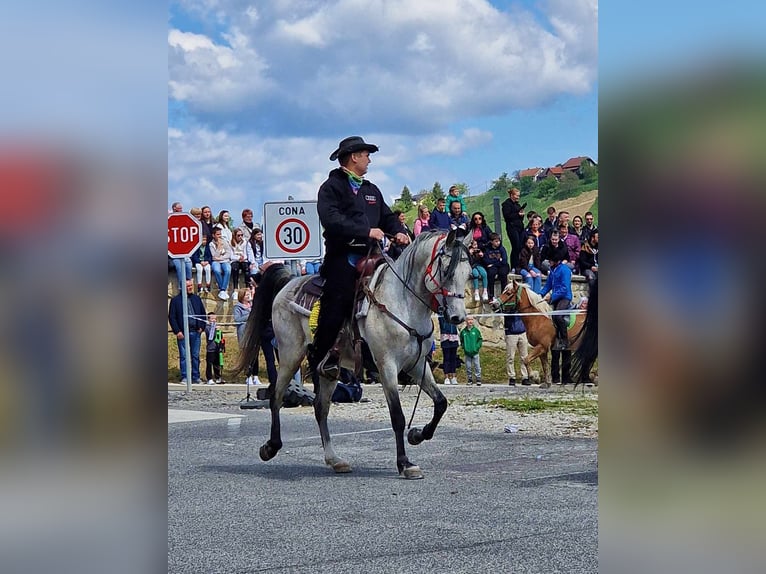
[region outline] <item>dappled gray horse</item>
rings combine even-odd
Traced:
[[[369,348],[380,375],[380,380],[388,405],[396,442],[398,471],[404,478],[423,478],[422,470],[407,459],[404,442],[405,419],[398,394],[398,373],[405,372],[432,398],[434,405],[433,417],[422,429],[412,428],[407,435],[410,444],[415,445],[431,438],[447,407],[447,401],[436,384],[425,357],[432,345],[434,331],[432,314],[435,310],[456,325],[465,320],[464,289],[471,272],[468,251],[470,236],[459,230],[448,233],[435,231],[423,233],[393,262],[382,265],[376,270],[366,289],[363,310],[357,320],[359,332]],[[239,367],[247,366],[258,353],[259,335],[265,325],[271,318],[279,352],[279,368],[276,386],[271,390],[270,407],[272,420],[270,438],[259,450],[260,458],[265,461],[274,457],[282,446],[279,414],[285,390],[293,376],[299,369],[312,339],[306,314],[299,312],[295,300],[301,289],[311,276],[291,278],[285,266],[273,266],[265,271],[253,303]],[[326,461],[337,473],[350,472],[350,464],[334,452],[327,423],[327,419],[336,382],[320,376],[320,387],[314,405]],[[349,328],[344,328],[345,340],[341,347],[341,365],[353,369],[354,356]]]

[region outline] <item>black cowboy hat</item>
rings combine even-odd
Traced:
[[[366,150],[372,153],[377,152],[379,149],[377,145],[366,143],[361,136],[352,136],[344,139],[339,143],[338,149],[331,154],[329,159],[334,162],[339,156],[350,153]]]

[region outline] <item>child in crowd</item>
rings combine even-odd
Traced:
[[[534,238],[530,235],[528,235],[522,248],[520,253],[519,264],[519,271],[526,284],[530,286],[534,292],[538,292],[542,287],[542,279],[540,251],[535,244]]]
[[[191,257],[191,261],[195,268],[197,280],[197,294],[210,293],[210,288],[212,269],[212,259],[206,235],[202,235],[202,242],[200,246]],[[203,281],[203,274],[204,276],[204,284]]]
[[[224,343],[222,332],[217,326],[217,318],[214,312],[207,313],[207,321],[205,329],[205,339],[207,343],[206,350],[206,370],[207,384],[211,385],[222,382],[221,374],[223,361]]]
[[[443,370],[445,374],[444,385],[457,385],[456,373],[457,365],[457,349],[459,345],[459,340],[457,326],[453,324],[440,315],[439,318],[440,339],[443,358]]]
[[[460,189],[457,185],[452,185],[448,191],[447,201],[450,206],[453,201],[458,201],[460,204],[460,213],[465,215],[467,214],[466,209],[465,201]]]
[[[466,316],[466,327],[459,332],[460,344],[463,349],[465,356],[465,362],[467,377],[467,384],[471,385],[475,382],[476,386],[481,386],[481,370],[480,357],[479,353],[482,346],[483,340],[480,330],[474,324],[474,316]]]
[[[506,370],[510,386],[516,386],[515,358],[517,350],[520,358],[521,384],[526,386],[531,384],[529,378],[528,368],[524,361],[528,354],[528,341],[523,321],[519,315],[506,315],[504,318],[504,325],[506,349]]]
[[[479,281],[480,277],[483,285],[483,290],[481,293],[481,300],[488,303],[488,289],[487,291],[488,279],[487,272],[481,262],[484,254],[478,246],[477,241],[473,240],[469,248],[469,252],[472,268],[472,278],[474,290],[474,301],[480,302]]]
[[[507,253],[501,242],[501,238],[499,234],[495,233],[490,233],[490,244],[485,248],[482,263],[487,272],[488,280],[488,295],[490,299],[494,299],[494,286],[495,280],[499,278],[502,291],[507,286],[510,269],[508,263]]]

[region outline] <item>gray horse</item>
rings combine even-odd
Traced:
[[[407,247],[396,261],[379,266],[365,291],[365,308],[357,317],[359,333],[368,346],[377,369],[388,405],[396,442],[398,471],[403,478],[414,479],[424,477],[421,469],[410,462],[405,452],[404,438],[405,420],[398,393],[398,376],[401,371],[410,376],[434,402],[433,418],[421,429],[412,428],[408,434],[408,443],[415,445],[432,438],[448,403],[436,384],[426,358],[432,346],[434,329],[432,315],[435,310],[457,325],[465,320],[464,290],[471,273],[468,250],[471,238],[460,229],[447,233],[435,231],[423,233]],[[282,446],[279,413],[286,387],[300,367],[312,339],[306,314],[300,311],[295,299],[311,276],[292,278],[285,266],[277,265],[266,269],[257,291],[247,325],[243,350],[238,367],[242,371],[257,355],[262,335],[271,323],[279,353],[279,367],[276,385],[270,389],[271,431],[269,440],[261,446],[259,453],[262,460],[267,461],[274,457]],[[314,404],[326,462],[337,473],[351,472],[350,464],[335,453],[326,423],[336,382],[320,376],[320,386]],[[354,359],[348,325],[342,348],[341,365],[353,369]]]

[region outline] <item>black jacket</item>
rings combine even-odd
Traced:
[[[368,181],[364,180],[356,195],[352,192],[346,173],[338,167],[330,172],[328,178],[319,188],[317,208],[320,221],[324,229],[326,252],[329,255],[340,253],[367,253],[369,242],[369,230],[376,227],[391,235],[404,231],[396,216],[385,203],[378,187]]]
[[[554,249],[550,241],[540,250],[540,256],[541,260],[551,260],[551,255],[554,251]],[[555,250],[559,255],[561,261],[569,259],[569,252],[567,247],[564,243],[560,241],[558,246]]]
[[[509,230],[513,228],[520,231],[524,229],[523,216],[519,215],[519,211],[523,210],[523,208],[518,202],[512,201],[509,197],[501,204],[502,211],[502,215],[506,225],[506,229]]]
[[[187,294],[188,302],[195,317],[189,317],[189,332],[196,331],[205,327],[206,310],[201,299],[197,294]],[[182,294],[179,294],[170,299],[168,318],[173,333],[176,334],[183,331],[183,315]]]

